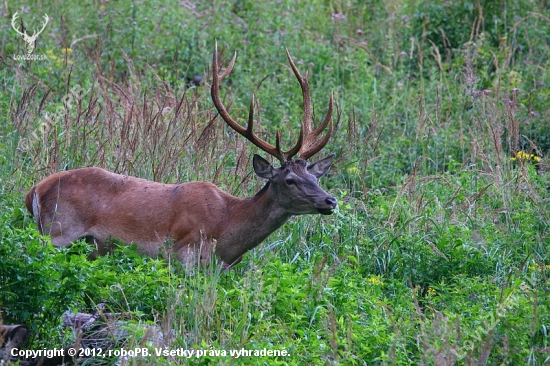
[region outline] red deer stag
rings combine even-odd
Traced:
[[[281,167],[275,168],[258,154],[253,156],[253,168],[258,176],[269,181],[253,198],[241,199],[228,194],[210,182],[191,182],[180,184],[164,184],[114,173],[95,167],[77,169],[52,174],[34,186],[26,196],[26,206],[34,217],[41,233],[50,235],[55,246],[68,246],[79,238],[94,239],[97,254],[104,254],[110,250],[108,243],[110,238],[136,244],[139,252],[152,256],[158,256],[166,242],[172,242],[171,250],[185,265],[192,265],[199,259],[204,262],[209,260],[213,251],[223,261],[225,267],[229,268],[239,262],[245,253],[259,244],[293,215],[310,214],[331,214],[337,205],[337,200],[319,187],[318,180],[331,166],[335,154],[311,164],[306,161],[323,148],[331,137],[333,101],[331,94],[327,113],[322,125],[312,130],[312,108],[307,76],[301,75],[287,50],[288,61],[301,86],[304,106],[304,116],[297,145],[287,151],[281,150],[279,132],[274,146],[261,139],[253,131],[255,97],[251,100],[247,128],[242,127],[230,116],[220,97],[220,82],[231,73],[236,57],[236,53],[224,72],[220,76],[216,45],[213,56],[213,80],[211,88],[212,100],[219,113],[228,125],[255,145],[281,162]],[[328,127],[328,132],[323,136],[319,136]],[[298,153],[298,159],[292,159]]]

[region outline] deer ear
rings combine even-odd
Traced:
[[[307,168],[308,172],[312,174],[316,177],[319,178],[326,174],[326,173],[331,166],[334,159],[336,155],[335,154],[331,154],[325,158],[307,166]]]
[[[260,177],[266,179],[271,179],[275,174],[275,168],[266,160],[260,156],[256,154],[254,154],[253,159],[253,167],[256,174]]]

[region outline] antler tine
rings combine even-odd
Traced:
[[[16,21],[18,17],[18,13],[17,11],[13,14],[12,19],[12,23],[11,23],[14,30],[19,34],[23,36],[25,35],[25,34],[21,32],[16,28],[15,21]]]
[[[292,69],[301,86],[303,96],[304,108],[304,119],[302,123],[302,130],[304,130],[305,136],[303,137],[303,141],[298,148],[299,154],[299,158],[305,160],[314,155],[324,147],[328,141],[332,133],[332,127],[333,96],[331,92],[327,114],[323,122],[319,127],[312,131],[312,120],[311,97],[308,80],[307,79],[307,72],[303,78],[293,61],[293,60],[287,48],[286,50],[288,59]],[[326,129],[327,125],[329,126],[327,133],[321,140],[318,140],[318,136]]]
[[[217,54],[217,41],[216,43],[213,56],[212,68],[213,70],[213,80],[211,88],[211,95],[213,102],[222,118],[234,129],[239,133],[243,134],[245,130],[237,123],[233,120],[227,111],[225,107],[221,101],[219,93],[219,85],[220,81],[227,76],[232,69],[232,66],[236,57],[236,52],[233,58],[225,72],[221,75],[219,75],[218,59]]]
[[[333,130],[332,115],[333,109],[333,96],[331,92],[328,109],[324,120],[322,124],[310,134],[307,136],[302,149],[301,148],[299,158],[305,160],[314,155],[318,152],[326,145],[330,138],[332,134]],[[327,126],[328,124],[328,130],[326,134],[323,138],[319,140],[318,137],[323,131]]]
[[[297,79],[300,84],[302,90],[304,107],[304,119],[302,123],[306,137],[311,131],[311,122],[312,118],[311,103],[311,99],[308,80],[307,79],[307,71],[305,77],[303,77],[297,68],[287,48],[286,50],[287,57],[291,67]]]
[[[278,159],[282,163],[289,159],[288,152],[281,151],[278,136],[277,138],[276,147],[270,144],[256,136],[253,132],[254,110],[254,102],[255,104],[254,94],[252,97],[249,111],[248,124],[247,129],[238,124],[229,114],[222,102],[220,97],[219,86],[220,81],[230,74],[234,65],[236,58],[236,52],[225,71],[220,76],[219,73],[217,47],[217,43],[216,41],[213,57],[212,70],[213,68],[213,80],[211,88],[211,95],[213,102],[221,116],[228,125],[259,148]]]
[[[41,30],[37,33],[39,34],[43,32],[48,23],[49,19],[48,15],[46,14],[45,13],[44,18],[45,22],[44,23]],[[36,34],[36,32],[33,33]]]
[[[236,60],[237,54],[237,52],[235,52],[232,58],[224,72],[219,77],[219,81],[221,81],[232,72],[233,67]],[[216,60],[217,58],[217,43],[216,45],[215,51],[216,55]]]

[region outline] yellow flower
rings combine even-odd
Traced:
[[[374,285],[382,285],[384,284],[382,280],[377,276],[372,275],[371,277],[367,279],[368,282]]]
[[[510,160],[514,161],[519,160],[527,160],[532,161],[536,163],[540,162],[541,158],[533,154],[529,154],[521,150],[516,153],[515,157],[512,157]]]
[[[53,53],[55,52],[51,49],[47,49],[46,52],[46,53],[48,57],[48,58],[53,59],[59,58]]]
[[[435,296],[436,294],[436,290],[434,288],[430,287],[429,289],[428,287],[427,295],[430,296]]]
[[[537,264],[533,264],[528,266],[528,269],[531,271],[542,272],[540,271],[549,270],[550,272],[550,264],[542,265]]]
[[[70,48],[62,48],[62,52],[67,54],[71,54],[72,53],[72,49]]]
[[[358,172],[358,168],[356,167],[349,167],[348,169],[347,167],[347,172],[351,174],[354,174]]]

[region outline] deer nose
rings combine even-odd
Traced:
[[[325,199],[325,203],[329,205],[334,208],[335,207],[337,206],[337,201],[334,197],[330,196],[329,196]]]

